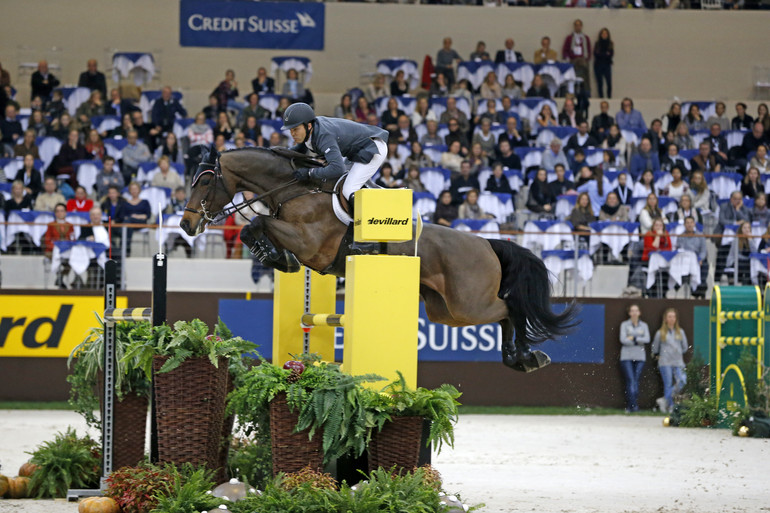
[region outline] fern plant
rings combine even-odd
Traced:
[[[98,486],[101,466],[101,458],[97,442],[89,437],[79,438],[74,429],[69,428],[63,433],[57,433],[53,441],[45,442],[32,452],[31,462],[39,467],[32,475],[30,479],[30,489],[35,496],[39,498],[48,497],[52,498],[65,497],[67,490],[71,488],[87,488]]]
[[[213,510],[225,501],[213,496],[210,492],[214,485],[212,472],[204,467],[196,469],[187,464],[180,470],[174,468],[172,479],[161,483],[160,489],[155,491],[154,496],[156,504],[151,513],[197,513],[201,511]]]

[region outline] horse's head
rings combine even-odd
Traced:
[[[188,235],[193,236],[200,234],[205,230],[206,225],[213,221],[216,217],[232,199],[231,195],[227,192],[221,170],[216,162],[218,154],[215,150],[210,153],[204,153],[192,182],[190,197],[186,206],[180,226]]]

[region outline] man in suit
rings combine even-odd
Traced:
[[[724,135],[721,134],[721,124],[715,121],[710,127],[710,135],[704,140],[709,142],[712,155],[716,158],[717,162],[723,166],[727,165],[728,161],[728,152],[729,150],[727,141]]]
[[[255,93],[274,93],[275,84],[274,79],[268,76],[265,67],[260,67],[257,71],[257,77],[252,80],[252,88]]]
[[[53,74],[49,73],[47,60],[41,60],[38,64],[38,69],[31,75],[31,98],[39,96],[44,103],[47,103],[50,99],[53,89],[59,86],[60,82]]]
[[[579,149],[585,150],[587,148],[600,146],[588,130],[588,123],[583,119],[578,126],[578,132],[570,136],[565,147],[566,150],[571,150],[575,151]]]
[[[154,127],[155,135],[163,133],[167,133],[172,130],[177,114],[183,118],[187,116],[187,111],[173,95],[171,87],[165,85],[161,92],[161,97],[154,102],[151,113],[151,122]]]
[[[91,90],[97,90],[101,92],[102,98],[107,98],[106,82],[105,75],[97,69],[97,62],[94,58],[87,61],[87,70],[80,74],[78,83],[78,87],[85,87]]]
[[[122,119],[123,114],[141,110],[129,99],[122,99],[119,89],[115,88],[110,91],[110,98],[109,102],[105,107],[105,114],[110,115],[117,116]]]
[[[523,62],[524,60],[522,54],[514,49],[515,42],[512,38],[508,38],[505,42],[505,48],[497,51],[495,59],[495,64],[510,62]]]
[[[694,171],[700,171],[705,173],[710,172],[718,172],[721,170],[721,166],[718,161],[715,155],[712,153],[710,143],[708,140],[703,140],[699,146],[699,153],[690,160],[691,170]]]
[[[498,146],[504,141],[507,141],[512,149],[513,148],[528,145],[526,138],[519,132],[517,125],[517,121],[515,117],[511,116],[506,120],[506,131],[500,134],[498,138]]]

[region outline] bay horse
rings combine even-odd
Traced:
[[[502,329],[502,358],[505,365],[527,373],[550,364],[550,358],[544,353],[529,346],[566,334],[576,326],[576,305],[570,304],[560,315],[551,311],[550,283],[544,263],[528,250],[509,240],[490,240],[436,224],[426,224],[419,239],[417,255],[420,259],[420,292],[429,320],[455,327],[498,322]],[[331,195],[316,184],[299,183],[292,174],[296,167],[322,167],[322,162],[284,148],[242,148],[204,157],[194,177],[190,196],[180,226],[190,237],[202,233],[210,222],[244,208],[245,204],[225,209],[238,191],[251,191],[257,195],[252,201],[258,200],[269,208],[270,215],[257,215],[244,230],[250,230],[253,237],[265,236],[278,250],[287,249],[304,265],[314,270],[344,276],[344,271],[331,269],[348,228],[333,213]],[[415,245],[413,241],[386,244],[386,253],[393,255],[415,255]]]

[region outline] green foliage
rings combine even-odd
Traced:
[[[243,438],[236,438],[232,442],[228,459],[229,475],[261,490],[272,477],[272,453],[269,441],[253,441]]]
[[[700,396],[694,393],[691,398],[683,400],[682,407],[681,417],[679,425],[683,427],[702,427],[715,425],[719,420],[719,411],[717,395]]]
[[[174,480],[177,474],[177,470],[173,465],[155,466],[148,463],[144,463],[136,467],[124,467],[113,472],[107,477],[107,488],[104,495],[110,497],[116,501],[121,508],[122,513],[146,513],[153,510],[158,504],[158,499],[155,495],[161,490],[165,490]]]
[[[212,472],[204,468],[195,469],[188,465],[184,465],[181,471],[175,470],[171,480],[164,482],[154,495],[157,504],[151,513],[196,513],[213,509],[223,503],[221,499],[214,497],[208,492],[214,487],[213,476]]]
[[[702,397],[709,393],[710,378],[708,371],[708,366],[699,353],[696,352],[691,360],[687,364],[685,368],[686,378],[687,382],[683,388],[681,394],[688,398],[694,395]]]
[[[101,458],[98,445],[91,437],[78,438],[76,430],[69,428],[63,433],[57,433],[54,440],[41,444],[32,454],[31,462],[39,466],[30,479],[30,489],[33,495],[39,498],[46,497],[65,497],[68,489],[73,488],[89,488],[98,487],[101,466]]]

